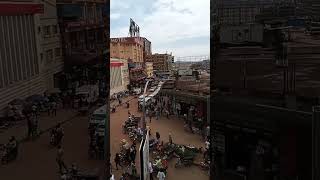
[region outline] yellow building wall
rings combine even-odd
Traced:
[[[110,57],[113,58],[127,59],[132,59],[133,63],[143,63],[143,48],[141,45],[137,44],[119,43],[111,43],[110,46]]]

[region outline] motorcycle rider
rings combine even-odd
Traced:
[[[61,124],[58,124],[56,127],[55,132],[55,136],[57,139],[56,140],[57,144],[60,144],[64,135],[64,132],[62,126],[61,128]]]
[[[7,152],[7,156],[9,156],[15,159],[16,158],[18,154],[17,141],[15,137],[16,136],[11,136],[11,138],[10,138],[6,148]]]

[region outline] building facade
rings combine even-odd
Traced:
[[[128,65],[127,60],[124,59],[112,58],[110,60],[110,95],[117,93],[121,91],[127,90],[129,83],[129,78]]]
[[[73,1],[65,0],[57,0],[57,8],[59,21],[59,25],[61,30],[63,46],[63,52],[65,56],[69,60],[79,55],[78,51],[85,52],[89,55],[83,61],[89,61],[96,58],[101,56],[105,50],[105,44],[103,12],[104,6],[105,5],[104,0],[77,0]]]
[[[153,54],[146,57],[146,61],[148,62],[152,62],[153,64],[153,69],[157,71],[170,71],[172,68],[174,61],[174,56],[171,55],[173,54],[159,54],[155,53],[157,54]]]
[[[145,65],[145,71],[148,78],[153,77],[153,63],[151,62],[146,62]]]
[[[144,50],[144,59],[145,61],[145,57],[149,55],[152,55],[152,49],[151,42],[147,39],[145,37],[141,37],[142,40],[144,44],[143,48]]]
[[[136,66],[140,67],[142,66],[144,61],[143,56],[144,51],[143,46],[144,48],[144,42],[138,37],[125,37],[121,38],[111,38],[110,41],[110,57],[113,58],[127,59],[131,63],[132,63]]]
[[[0,34],[2,41],[0,41],[0,96],[1,100],[0,105],[0,112],[4,115],[4,110],[11,101],[15,99],[22,99],[35,94],[41,94],[55,86],[54,81],[54,75],[60,72],[63,68],[63,63],[61,55],[61,48],[59,30],[56,19],[56,10],[55,1],[47,1],[39,3],[35,3],[27,0],[23,2],[13,1],[2,1],[0,4]]]

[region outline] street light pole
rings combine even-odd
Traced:
[[[146,110],[145,105],[146,107],[145,96],[146,92],[149,81],[150,80],[148,80],[145,85],[144,91],[143,94],[143,124],[144,138],[146,134],[146,122],[145,118],[146,114],[145,113]]]

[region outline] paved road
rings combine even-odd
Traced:
[[[204,142],[202,141],[200,136],[185,132],[183,125],[183,121],[173,117],[168,120],[164,117],[157,121],[153,118],[152,122],[147,124],[151,127],[151,132],[154,137],[156,131],[160,132],[161,138],[164,142],[168,142],[168,134],[171,133],[173,137],[173,141],[179,144],[193,145],[197,147],[204,147]],[[113,165],[114,169],[113,171],[115,175],[116,179],[120,177],[123,170],[115,170],[115,166],[113,161],[115,153],[119,152],[120,148],[120,140],[124,138],[129,140],[127,135],[123,134],[121,126],[123,122],[127,119],[128,113],[128,109],[124,107],[119,107],[116,113],[111,113],[110,120],[110,137],[111,158]],[[178,169],[174,168],[176,160],[174,159],[169,162],[168,176],[167,180],[174,180],[178,179],[193,180],[195,179],[200,180],[209,180],[207,173],[194,166],[191,167]],[[141,116],[141,113],[137,111],[137,97],[130,102],[130,111],[137,116]],[[137,158],[137,166],[139,169],[139,161]]]
[[[57,116],[48,116],[47,113],[41,113],[38,122],[40,132],[41,131],[45,131],[52,127],[53,127],[60,122],[62,123],[74,117],[78,114],[76,110],[70,109],[61,109],[57,112]],[[14,135],[18,140],[22,140],[26,138],[27,134],[27,124],[26,120],[24,121],[19,123],[18,125],[0,132],[0,143],[6,143],[10,137]]]
[[[57,149],[49,146],[49,133],[45,133],[37,139],[38,140],[25,142],[20,145],[20,153],[17,160],[10,163],[8,165],[0,166],[0,178],[6,180],[19,180],[23,179],[42,180],[59,180],[58,167],[55,160]],[[92,171],[98,171],[101,175],[103,172],[103,161],[91,160],[88,157],[88,143],[89,143],[87,127],[88,127],[88,116],[75,116],[63,125],[65,132],[65,136],[63,142],[63,148],[64,146],[66,164],[70,166],[74,162],[78,165],[80,169]],[[66,112],[61,114],[61,117],[66,116]],[[59,121],[55,118],[51,118],[52,121]]]

